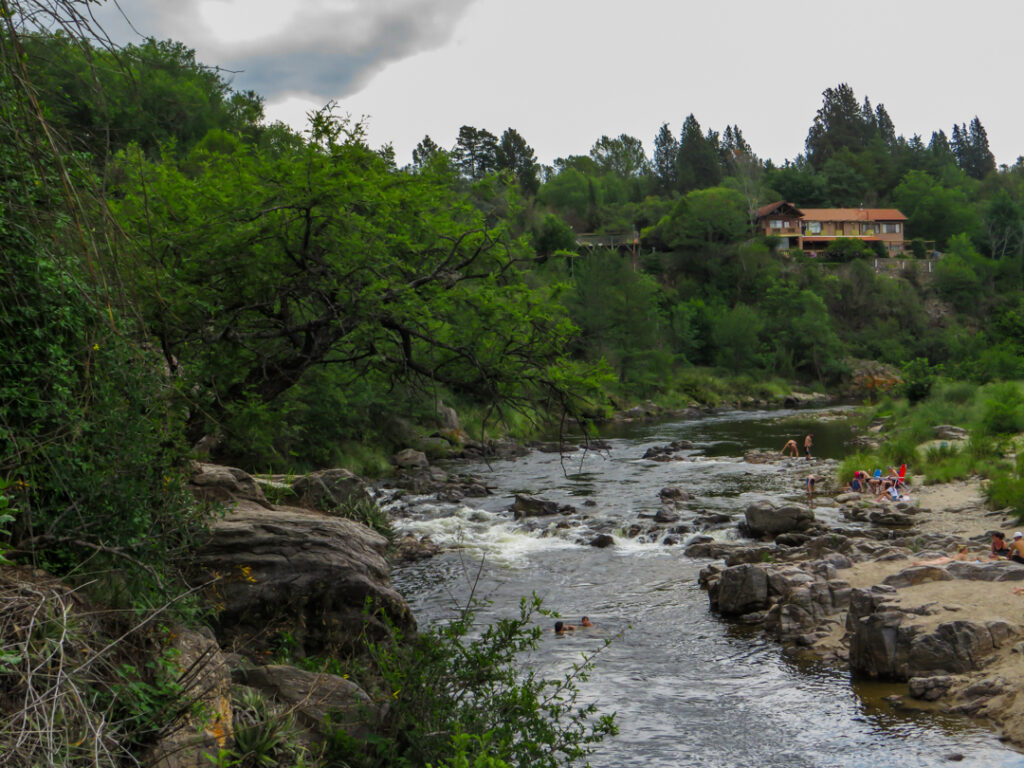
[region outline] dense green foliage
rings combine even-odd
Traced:
[[[503,761],[511,765],[554,768],[584,758],[603,737],[616,731],[613,715],[598,715],[595,705],[579,702],[579,683],[585,680],[594,660],[592,656],[578,663],[561,678],[548,678],[521,663],[524,656],[539,646],[544,632],[535,624],[536,617],[549,615],[536,597],[522,600],[517,617],[501,619],[481,631],[474,628],[475,613],[472,608],[463,611],[452,621],[423,633],[407,642],[371,643],[371,667],[364,671],[360,681],[387,703],[387,714],[377,726],[377,735],[366,743],[353,740],[340,730],[326,747],[328,763],[371,768],[436,764],[451,755],[453,737],[469,752],[465,759],[484,757]]]

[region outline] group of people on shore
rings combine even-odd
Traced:
[[[1000,560],[1005,559],[1024,564],[1024,532],[1017,531],[1010,542],[1007,542],[1003,531],[989,531],[991,540],[989,560]],[[973,559],[969,552],[969,545],[963,545],[958,548],[956,553],[951,556],[944,556],[927,560],[914,561],[912,565],[940,565],[956,561],[965,561]],[[1024,592],[1024,588],[1016,588],[1013,593],[1018,594]],[[983,559],[978,555],[977,560]]]
[[[872,476],[863,470],[857,470],[846,488],[846,492],[865,493],[870,493],[875,496],[876,502],[885,498],[892,501],[906,500],[906,466],[905,464],[898,470],[893,466],[888,467],[887,474],[883,476],[880,470],[876,470]]]

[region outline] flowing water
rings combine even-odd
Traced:
[[[605,711],[616,711],[621,734],[604,741],[589,761],[596,767],[756,766],[766,768],[901,766],[1024,766],[1024,755],[1005,748],[981,722],[893,708],[882,698],[902,687],[852,682],[847,672],[818,663],[797,662],[757,631],[731,624],[709,613],[707,596],[696,584],[703,562],[685,557],[682,549],[694,532],[675,533],[676,546],[667,545],[665,535],[649,533],[646,518],[659,508],[658,490],[672,484],[694,495],[682,522],[690,522],[704,511],[734,518],[705,532],[720,540],[737,539],[735,521],[750,501],[803,498],[802,479],[810,469],[825,474],[843,454],[849,432],[843,421],[816,423],[814,412],[773,411],[718,414],[697,419],[619,427],[605,435],[611,449],[560,455],[535,452],[516,460],[483,463],[461,462],[446,469],[480,475],[494,488],[494,496],[453,504],[407,498],[402,501],[397,529],[431,537],[439,544],[459,544],[461,549],[394,570],[393,579],[423,626],[450,617],[475,587],[475,595],[490,601],[480,614],[483,620],[517,613],[520,598],[535,593],[570,622],[589,614],[597,627],[561,636],[546,633],[532,662],[554,677],[611,637],[582,693]],[[575,506],[559,528],[543,517],[514,521],[507,510],[517,492]],[[789,437],[799,442],[813,429],[815,462],[796,459],[770,464],[749,464],[738,459],[749,449],[779,450]],[[681,460],[661,463],[640,458],[648,448],[676,440],[693,441]],[[599,531],[613,534],[615,545],[601,550],[587,544]],[[838,521],[835,508],[822,505],[815,510],[819,519]],[[626,532],[639,520],[645,532],[630,538]]]

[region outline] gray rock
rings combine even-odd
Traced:
[[[608,534],[599,534],[589,542],[590,546],[598,548],[606,548],[614,545],[614,538]]]
[[[947,675],[924,677],[911,677],[908,682],[908,690],[911,697],[928,701],[934,701],[946,694],[954,682],[954,678]]]
[[[515,518],[546,516],[552,516],[560,513],[561,508],[556,502],[542,499],[526,495],[517,494],[512,509]]]
[[[659,496],[663,502],[675,501],[678,502],[683,502],[693,499],[692,495],[675,486],[669,486],[662,488],[659,492]]]
[[[961,427],[950,425],[938,425],[933,428],[933,433],[935,438],[941,440],[965,440],[969,438],[969,431]]]
[[[234,673],[235,682],[261,691],[295,712],[301,724],[321,736],[325,735],[325,725],[329,714],[331,727],[342,727],[352,736],[365,737],[369,732],[368,723],[373,721],[378,710],[368,695],[357,685],[349,680],[333,674],[311,672],[287,665],[267,665],[254,667],[244,667]]]
[[[212,523],[209,540],[197,551],[196,559],[208,572],[199,583],[204,583],[212,573],[218,580],[206,590],[216,608],[215,630],[222,645],[240,647],[254,653],[271,647],[280,633],[287,632],[295,639],[297,651],[307,656],[361,648],[364,623],[370,636],[384,636],[385,628],[378,618],[367,619],[364,611],[367,599],[405,633],[415,631],[415,623],[405,601],[390,585],[385,538],[357,522],[294,508],[265,509],[249,502],[240,502],[230,514]]]
[[[882,583],[897,589],[935,581],[949,581],[955,579],[954,575],[940,566],[928,565],[909,567],[897,573],[887,576]]]
[[[776,507],[769,502],[763,501],[750,504],[745,511],[745,527],[749,535],[756,537],[765,535],[774,536],[782,533],[807,531],[815,522],[814,512],[805,505],[791,504]]]
[[[679,514],[669,509],[662,507],[656,513],[653,518],[655,522],[666,524],[677,522],[680,518]]]
[[[407,448],[393,455],[391,462],[401,468],[407,469],[414,468],[425,468],[429,466],[429,462],[425,453],[411,448]]]
[[[269,508],[270,506],[261,487],[251,475],[237,468],[197,462],[193,466],[193,474],[190,480],[194,494],[199,498],[227,503],[240,499],[251,501]]]
[[[717,583],[717,610],[724,615],[741,615],[768,608],[768,580],[764,566],[745,564],[726,568],[721,574]]]
[[[997,582],[1018,581],[1024,580],[1024,565],[1011,561],[1004,560],[983,562],[959,561],[950,563],[946,569],[957,578],[962,579]]]
[[[162,738],[151,748],[142,764],[159,768],[207,768],[210,764],[206,755],[225,746],[225,739],[231,734],[231,673],[225,656],[208,628],[198,632],[178,625],[170,635],[170,649],[176,652],[174,663],[186,688],[181,693],[182,699],[194,705],[172,723],[166,723],[168,735]]]
[[[307,508],[327,512],[346,506],[359,503],[373,503],[373,499],[364,481],[345,468],[333,468],[319,471],[296,478],[292,483],[292,489],[298,499],[298,505]]]

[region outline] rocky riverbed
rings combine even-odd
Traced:
[[[895,707],[931,707],[954,713],[988,718],[999,726],[1007,740],[1024,746],[1024,598],[1011,590],[1024,582],[1024,564],[988,560],[989,529],[1014,530],[1014,523],[998,511],[986,510],[977,480],[910,489],[911,501],[894,508],[853,493],[834,497],[844,518],[872,523],[862,531],[816,531],[814,521],[794,513],[794,505],[775,509],[752,505],[747,514],[770,544],[694,545],[688,554],[721,558],[702,569],[700,580],[707,590],[711,609],[742,623],[761,626],[765,633],[796,653],[810,655],[848,667],[856,676],[906,682],[906,692],[890,698]],[[968,546],[968,561],[950,560],[963,544]],[[764,532],[765,520],[777,520],[777,529]]]

